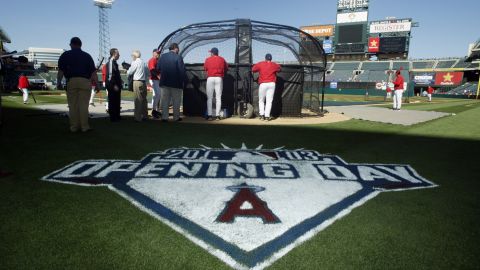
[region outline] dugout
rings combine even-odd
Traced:
[[[219,55],[225,58],[229,66],[228,72],[225,76],[222,97],[222,109],[227,109],[229,115],[239,115],[247,103],[253,105],[254,114],[258,113],[258,75],[252,75],[251,70],[252,65],[263,60],[266,53],[271,53],[274,61],[282,66],[282,71],[278,74],[272,110],[272,116],[301,116],[302,107],[318,113],[323,112],[323,95],[326,66],[326,58],[321,44],[313,37],[299,29],[293,27],[244,19],[237,19],[194,24],[180,28],[167,36],[160,44],[158,48],[162,54],[168,51],[169,45],[173,43],[179,44],[180,54],[184,59],[188,78],[188,83],[184,89],[183,104],[183,113],[188,116],[204,116],[206,111],[206,75],[203,69],[204,60],[209,56],[208,51],[213,47],[217,47],[220,51]]]

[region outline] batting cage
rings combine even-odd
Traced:
[[[213,47],[219,48],[219,55],[225,58],[229,66],[223,82],[222,103],[222,109],[228,116],[237,115],[244,117],[250,117],[258,113],[258,76],[251,72],[252,65],[265,59],[265,55],[269,53],[273,56],[273,60],[282,66],[282,70],[277,75],[276,88],[271,113],[273,117],[284,116],[302,116],[302,108],[320,114],[323,110],[323,100],[324,82],[326,67],[326,58],[322,46],[315,38],[299,29],[293,27],[244,19],[238,19],[194,24],[178,29],[166,37],[161,43],[158,48],[161,53],[167,52],[170,44],[177,43],[180,48],[180,55],[184,58],[188,79],[188,83],[184,89],[183,102],[183,114],[189,116],[206,116],[206,74],[202,65],[209,54],[209,50]]]

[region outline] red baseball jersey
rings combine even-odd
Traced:
[[[427,93],[430,94],[432,94],[434,92],[434,88],[430,86],[427,88]]]
[[[270,61],[263,61],[258,63],[253,66],[252,71],[253,73],[259,72],[259,76],[258,83],[261,84],[261,83],[276,82],[276,74],[281,70],[281,66],[278,64],[274,62]]]
[[[402,75],[400,74],[398,74],[394,82],[393,81],[394,85],[394,90],[404,90],[404,79]]]
[[[224,77],[225,74],[228,69],[228,65],[223,57],[214,55],[210,57],[209,57],[205,60],[204,67],[204,69],[207,73],[207,77]]]
[[[150,79],[153,80],[159,80],[159,78],[158,76],[153,74],[152,71],[152,70],[156,70],[157,63],[159,58],[153,57],[149,60],[148,64],[148,68],[150,72]]]
[[[30,87],[28,79],[26,76],[21,76],[19,77],[18,88],[22,89],[27,88],[29,88]]]

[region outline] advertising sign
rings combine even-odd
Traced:
[[[324,37],[333,36],[334,28],[334,26],[332,25],[318,25],[314,26],[306,26],[299,28],[303,31],[315,37]]]
[[[370,37],[369,39],[368,48],[368,52],[375,53],[379,52],[380,38],[376,37]]]
[[[351,9],[368,8],[369,4],[369,0],[338,0],[337,5],[337,9],[340,10]]]
[[[326,54],[328,54],[332,53],[332,40],[324,40],[323,43],[323,48]]]
[[[422,74],[418,74],[414,75],[414,79],[415,84],[420,85],[432,85],[435,81],[435,74],[433,73],[420,73]]]
[[[330,82],[330,88],[333,89],[337,89],[338,87],[338,83],[334,81]]]
[[[371,22],[370,25],[370,33],[383,33],[402,32],[407,32],[411,31],[411,21],[407,20],[398,21],[394,21],[390,20],[391,21],[381,21]]]
[[[364,22],[368,20],[368,13],[367,11],[364,11],[360,12],[342,13],[338,13],[337,16],[337,23],[347,23]]]
[[[437,72],[435,78],[435,85],[440,85],[444,86],[457,85],[461,84],[461,83],[463,79],[463,72]]]

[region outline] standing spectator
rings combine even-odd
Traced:
[[[432,86],[428,86],[427,91],[428,102],[431,102],[432,100],[432,95],[434,92],[434,88]]]
[[[157,49],[155,49],[154,48],[152,57],[148,62],[148,68],[150,72],[150,78],[149,82],[153,89],[152,96],[152,111],[151,115],[155,118],[159,118],[160,116],[160,102],[161,96],[159,83],[160,75],[158,71],[157,70],[157,64],[159,56],[159,53]]]
[[[123,82],[122,82],[118,65],[117,61],[120,55],[118,49],[112,48],[110,51],[110,56],[109,60],[106,64],[105,84],[107,89],[109,93],[108,98],[108,111],[112,122],[121,121],[120,113],[121,91]]]
[[[218,55],[218,49],[214,47],[210,51],[211,56],[206,59],[204,65],[204,69],[207,73],[206,91],[207,93],[207,120],[213,120],[212,115],[212,107],[213,95],[215,91],[216,103],[216,119],[220,121],[221,100],[223,88],[223,79],[224,75],[228,69],[228,66],[224,58]]]
[[[400,69],[396,71],[396,77],[394,83],[394,89],[393,106],[393,110],[399,110],[401,109],[402,101],[402,97],[404,89],[404,79],[402,75],[401,74],[401,70],[404,68],[400,68]]]
[[[28,103],[28,88],[30,87],[28,79],[24,74],[25,73],[21,73],[19,79],[18,84],[18,88],[23,94],[23,103],[26,104]]]
[[[127,75],[133,75],[133,87],[135,98],[135,104],[134,115],[135,121],[140,122],[144,120],[148,119],[147,93],[146,83],[147,75],[147,66],[140,57],[141,57],[140,51],[136,50],[132,52],[132,58],[133,60],[130,67],[127,72]]]
[[[172,101],[173,107],[173,121],[181,121],[180,114],[180,105],[183,91],[183,87],[187,80],[183,58],[177,54],[179,54],[179,45],[173,42],[169,47],[169,52],[162,55],[157,64],[157,69],[160,73],[160,83],[162,98],[161,97],[162,117],[162,122],[168,122],[170,100]]]
[[[79,131],[86,132],[91,130],[88,120],[89,115],[88,112],[91,84],[94,83],[98,86],[98,80],[93,59],[89,54],[81,50],[82,42],[77,36],[71,39],[70,44],[71,50],[64,52],[60,57],[58,63],[59,71],[57,77],[57,85],[59,89],[63,89],[62,80],[64,75],[66,77],[67,85],[66,84],[68,106],[69,108],[70,132],[75,132]]]
[[[276,75],[281,69],[280,65],[272,61],[272,55],[268,53],[265,57],[265,61],[260,62],[256,64],[251,68],[253,73],[259,72],[259,77],[258,81],[259,85],[259,109],[260,119],[270,121],[272,120],[270,113],[271,111],[275,88],[276,82]]]

